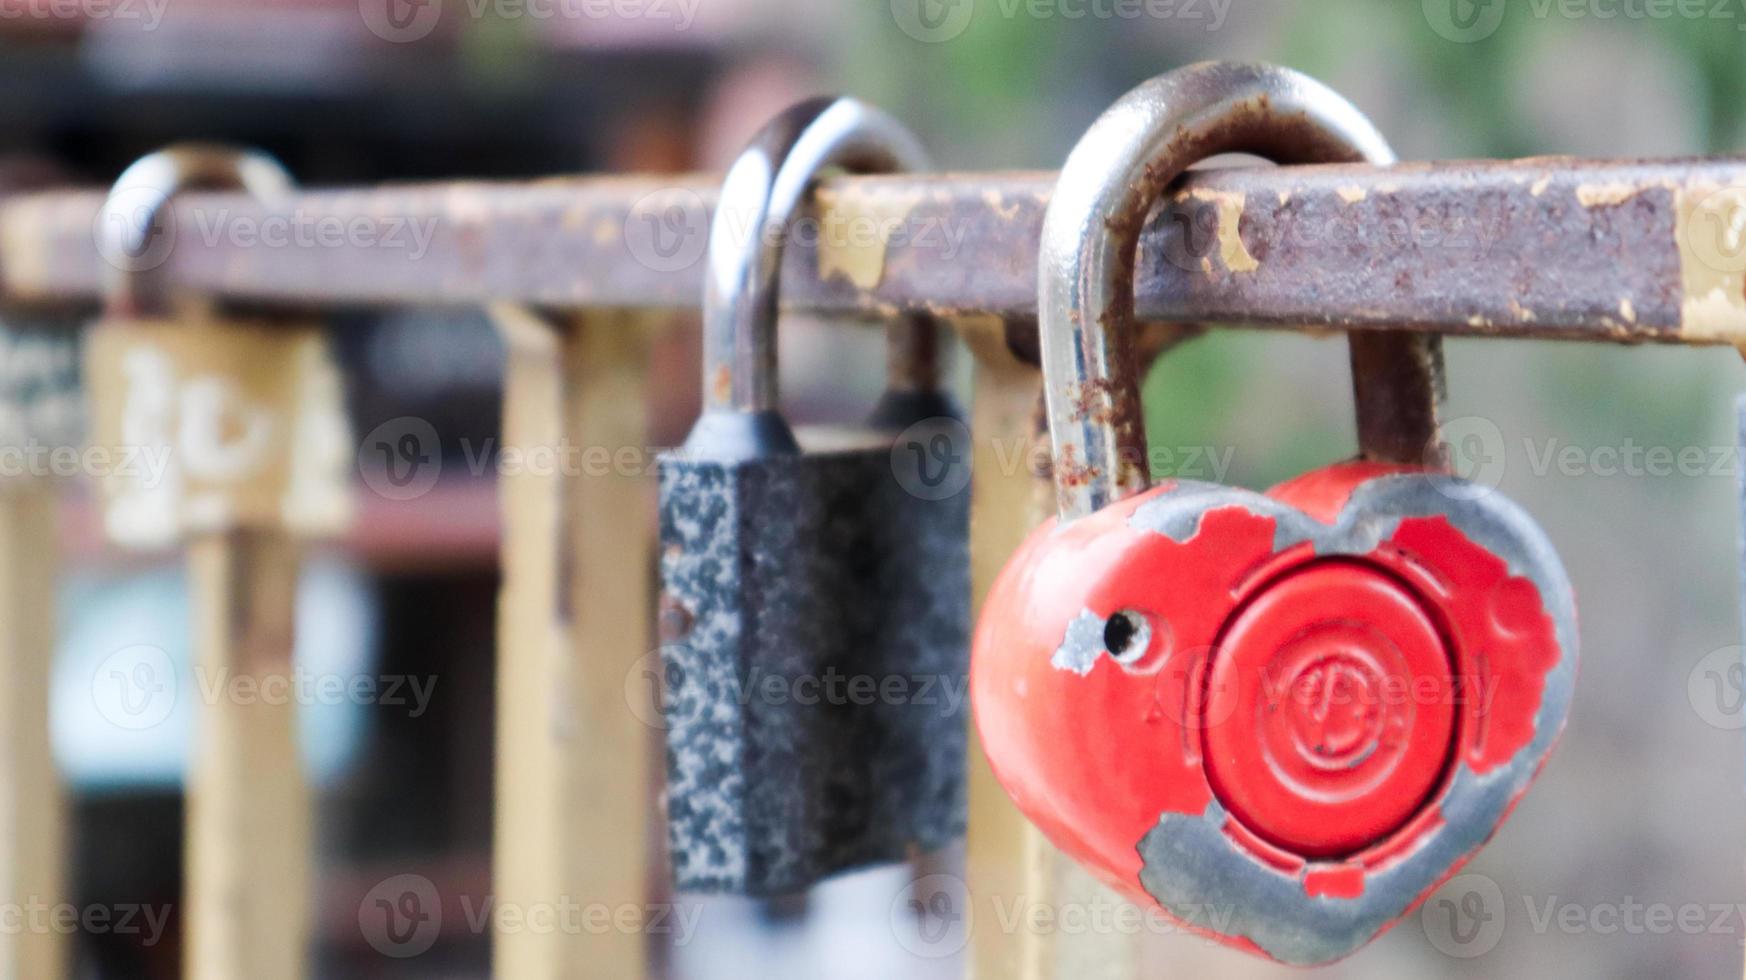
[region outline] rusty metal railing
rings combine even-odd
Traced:
[[[1501,162],[1237,169],[1198,172],[1179,189],[1146,231],[1139,256],[1137,311],[1142,319],[1315,329],[1349,327],[1430,330],[1447,334],[1683,343],[1733,343],[1746,335],[1746,243],[1729,220],[1746,200],[1746,160],[1606,161],[1540,158]],[[716,192],[714,178],[570,177],[521,184],[466,183],[302,192],[266,206],[236,194],[189,194],[176,206],[176,242],[165,254],[165,274],[190,291],[303,305],[515,302],[550,307],[691,308],[701,291],[703,250]],[[1034,313],[1036,241],[1054,174],[998,173],[838,178],[821,186],[816,218],[788,251],[783,298],[793,308],[833,314],[911,310],[1024,318]],[[93,233],[104,195],[86,192],[16,196],[0,200],[0,287],[16,302],[95,296],[106,266]]]

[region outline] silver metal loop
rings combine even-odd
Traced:
[[[156,316],[168,311],[169,291],[162,277],[176,234],[169,207],[184,190],[240,190],[265,201],[288,194],[295,186],[288,172],[271,157],[261,152],[214,143],[191,142],[172,145],[136,160],[117,179],[99,213],[96,231],[99,249],[110,266],[105,293],[105,309],[111,316]]]
[[[779,272],[787,239],[817,177],[831,167],[862,174],[926,169],[928,160],[918,140],[894,118],[864,103],[850,98],[822,97],[795,104],[766,125],[738,157],[725,176],[708,243],[703,306],[703,428],[721,413],[775,413],[778,403],[776,328]]]
[[[1065,523],[1148,488],[1150,477],[1136,366],[1131,359],[1134,270],[1138,241],[1146,217],[1172,181],[1191,165],[1217,153],[1244,152],[1288,164],[1358,162],[1385,165],[1396,161],[1384,138],[1352,104],[1323,84],[1294,71],[1262,64],[1205,62],[1160,75],[1129,92],[1101,116],[1075,146],[1062,169],[1043,223],[1039,262],[1039,333],[1060,520]]]

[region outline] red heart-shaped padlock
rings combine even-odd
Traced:
[[[1574,600],[1557,556],[1533,522],[1498,493],[1440,473],[1445,451],[1435,423],[1443,386],[1438,338],[1383,331],[1350,334],[1361,460],[1312,472],[1264,494],[1211,484],[1172,482],[1148,489],[1147,443],[1130,347],[1138,233],[1166,186],[1189,165],[1210,154],[1250,151],[1299,162],[1393,161],[1385,142],[1351,105],[1308,77],[1264,65],[1203,63],[1158,77],[1125,95],[1083,136],[1064,166],[1043,222],[1039,264],[1038,325],[1058,517],[1030,536],[987,595],[972,651],[972,697],[985,751],[1007,792],[1056,844],[1121,891],[1229,944],[1298,965],[1327,962],[1353,951],[1413,908],[1493,833],[1542,765],[1567,715],[1576,662]],[[1188,276],[1216,260],[1264,277],[1267,267],[1243,243],[1242,200],[1217,201],[1218,250],[1182,267]]]
[[[994,772],[1020,807],[1057,845],[1123,892],[1225,942],[1299,965],[1326,962],[1355,950],[1412,908],[1492,835],[1546,758],[1567,714],[1577,657],[1570,586],[1551,547],[1533,521],[1500,494],[1458,480],[1398,466],[1347,463],[1317,471],[1263,494],[1214,484],[1169,482],[1064,526],[1051,521],[1034,533],[993,586],[975,640],[971,682],[978,726]]]

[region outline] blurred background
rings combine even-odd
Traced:
[[[1746,5],[1352,0],[1192,0],[1129,6],[1097,0],[872,0],[854,4],[756,0],[656,0],[619,4],[442,0],[0,0],[0,156],[8,172],[98,187],[140,155],[176,138],[216,137],[265,148],[308,185],[605,171],[719,170],[769,115],[804,94],[840,90],[882,105],[917,130],[944,169],[1053,169],[1104,106],[1142,79],[1193,60],[1235,58],[1279,61],[1322,78],[1367,111],[1406,160],[1562,154],[1614,157],[1733,153],[1746,135]],[[1448,343],[1452,427],[1459,452],[1537,516],[1565,558],[1581,602],[1584,663],[1568,733],[1537,786],[1469,872],[1386,937],[1318,977],[1738,976],[1746,937],[1746,825],[1741,811],[1746,691],[1741,669],[1733,400],[1746,376],[1731,352],[1473,340]],[[357,432],[409,415],[431,423],[450,463],[435,490],[410,501],[363,492],[364,531],[311,566],[302,592],[300,658],[412,682],[400,704],[334,705],[308,715],[306,758],[321,788],[320,966],[326,976],[484,977],[490,956],[484,929],[448,928],[431,952],[408,962],[382,956],[359,930],[359,898],[393,875],[422,874],[447,895],[489,894],[497,509],[494,481],[463,463],[498,432],[503,349],[478,310],[342,311],[333,320]],[[86,933],[77,940],[83,977],[177,976],[182,777],[191,698],[176,704],[145,735],[105,723],[88,678],[128,643],[186,662],[185,589],[178,561],[125,559],[101,547],[90,507],[74,502],[54,723],[56,752],[74,785],[77,901],[170,908],[159,936]],[[1151,438],[1185,460],[1185,475],[1260,487],[1350,453],[1353,440],[1344,346],[1336,340],[1219,330],[1164,357],[1146,383]],[[908,871],[884,868],[830,883],[806,900],[775,906],[711,901],[689,934],[664,940],[661,965],[672,978],[957,976],[955,957],[919,960],[907,951],[889,899]],[[783,332],[785,387],[797,416],[846,416],[873,399],[879,379],[847,367],[877,361],[878,332],[802,326]],[[1147,977],[1296,975],[1166,930],[1142,929]],[[682,439],[693,407],[695,340],[679,330],[655,354],[665,387],[652,444]],[[1439,918],[1478,890],[1501,926],[1459,937]],[[1650,464],[1651,448],[1704,463]]]

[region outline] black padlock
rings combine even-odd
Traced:
[[[832,873],[943,847],[962,834],[965,820],[966,680],[969,615],[968,448],[952,399],[939,389],[936,358],[940,327],[928,318],[901,318],[891,325],[887,391],[867,424],[848,433],[794,432],[778,411],[776,358],[777,276],[783,247],[817,174],[829,166],[862,173],[912,169],[924,159],[916,141],[889,116],[853,100],[824,98],[795,105],[762,130],[728,172],[711,229],[704,308],[704,410],[682,450],[663,457],[660,470],[668,815],[675,880],[680,889],[770,896],[797,891]]]

